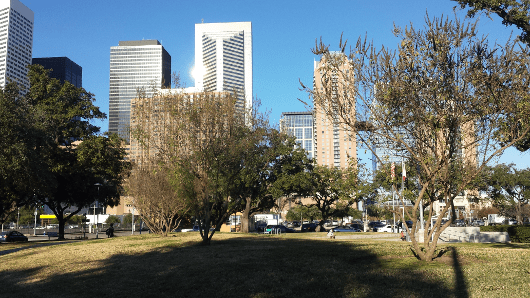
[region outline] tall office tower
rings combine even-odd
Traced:
[[[0,0],[0,88],[4,88],[6,84],[12,81],[18,83],[23,93],[30,88],[28,76],[27,78],[28,70],[27,66],[31,64],[32,60],[32,50],[34,13],[27,7],[18,0]]]
[[[314,106],[314,127],[315,133],[314,154],[314,158],[319,165],[339,167],[343,169],[347,168],[351,162],[356,162],[357,157],[356,144],[356,134],[347,126],[341,124],[325,113],[323,108],[315,103]],[[327,63],[324,58],[318,62],[314,61],[314,90],[322,90],[326,83],[325,87],[334,90],[335,96],[340,92],[344,92],[341,88],[342,84],[339,81],[342,75],[348,75],[352,74],[349,70],[346,56],[341,53],[333,53],[330,59],[339,59],[343,66],[339,70],[344,73],[339,76],[337,73],[328,73],[325,66]],[[355,118],[355,107],[351,106],[351,116]],[[341,100],[337,98],[327,99],[330,103],[336,100]]]
[[[169,88],[171,83],[171,57],[161,44],[156,40],[141,40],[137,41],[120,41],[118,46],[111,47],[110,54],[110,79],[109,102],[109,132],[116,133],[129,142],[129,131],[130,121],[131,99],[137,97],[137,90],[142,89],[146,92],[146,96],[152,96],[154,91],[163,87]]]
[[[280,131],[287,133],[290,136],[294,136],[299,147],[305,149],[308,153],[308,157],[312,159],[314,155],[314,151],[313,118],[313,112],[283,112],[281,116],[280,125]]]
[[[51,69],[53,70],[49,73],[49,77],[59,79],[62,85],[66,81],[70,82],[73,85],[78,88],[82,87],[82,67],[66,57],[49,57],[45,58],[32,58],[32,64],[37,64],[41,65],[46,69]]]
[[[396,166],[400,166],[402,161],[403,157],[408,155],[407,151],[403,149],[405,148],[396,147],[397,142],[391,142],[379,136],[374,136],[372,143],[372,169],[375,176],[377,170],[381,167],[383,163],[389,163],[394,162]],[[395,135],[400,135],[404,140],[408,146],[414,146],[414,141],[408,136],[408,132],[403,128],[395,127],[397,128],[393,129]]]
[[[195,25],[195,67],[196,69],[195,86],[198,90],[218,92],[231,92],[235,90],[238,94],[238,99],[236,103],[237,110],[243,112],[252,110],[253,79],[252,56],[252,27],[251,22],[236,22],[232,23],[203,23]]]

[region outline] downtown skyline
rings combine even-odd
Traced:
[[[269,110],[271,124],[278,124],[282,112],[303,112],[308,110],[298,99],[309,101],[307,95],[300,90],[300,81],[307,85],[312,84],[314,61],[319,59],[310,52],[317,39],[321,38],[332,50],[337,50],[341,34],[351,44],[356,42],[359,36],[366,36],[378,47],[384,46],[394,49],[399,40],[392,35],[393,24],[404,27],[413,23],[416,28],[423,27],[426,11],[431,16],[443,16],[453,17],[453,7],[458,4],[448,0],[427,2],[421,1],[374,1],[369,3],[356,1],[333,1],[331,5],[324,6],[319,1],[295,1],[287,3],[278,1],[249,4],[243,1],[204,1],[189,3],[183,2],[151,1],[148,6],[142,1],[114,1],[110,3],[98,0],[88,3],[57,0],[49,2],[34,0],[24,0],[23,3],[35,13],[33,51],[33,58],[64,56],[69,57],[83,68],[83,85],[86,90],[95,94],[96,104],[109,116],[109,49],[122,40],[158,39],[172,57],[172,70],[180,74],[185,88],[195,86],[191,72],[195,63],[195,25],[200,23],[233,22],[252,22],[253,40],[253,96],[261,100],[262,111]],[[514,37],[519,33],[515,28],[502,26],[500,19],[494,16],[493,21],[482,15],[479,22],[479,33],[489,35],[490,42],[497,41],[502,44],[512,32]],[[524,167],[528,167],[530,157],[514,150],[500,162],[524,161]],[[97,124],[103,132],[108,130],[108,119]],[[369,163],[363,149],[358,148],[363,163]],[[457,11],[457,15],[464,16],[464,11]]]

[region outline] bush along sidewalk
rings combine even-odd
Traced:
[[[503,225],[498,226],[484,226],[480,227],[480,232],[508,232],[510,238],[513,242],[526,243],[530,243],[530,226],[523,226]]]

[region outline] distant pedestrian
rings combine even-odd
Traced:
[[[403,231],[401,231],[401,240],[404,241],[406,240],[406,238]]]
[[[113,237],[114,237],[113,231],[114,233],[113,223],[111,223],[109,228],[106,230],[106,234],[108,238]]]
[[[327,234],[327,236],[331,239],[335,239],[334,231],[333,227],[332,230],[331,228]]]

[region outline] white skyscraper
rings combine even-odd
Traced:
[[[246,109],[248,112],[252,107],[252,97],[253,91],[252,83],[253,79],[252,56],[252,26],[251,22],[235,22],[231,23],[203,23],[195,25],[195,87],[200,91],[226,92],[237,91],[238,95],[237,108],[242,111]]]
[[[29,90],[28,67],[32,62],[32,50],[34,13],[27,7],[18,0],[0,0],[0,87],[4,88],[7,83],[11,81],[18,83],[22,91]]]
[[[131,99],[134,99],[137,95],[138,90],[143,88],[147,96],[151,96],[154,90],[163,87],[169,88],[171,83],[171,57],[161,44],[156,40],[140,40],[138,41],[120,41],[118,46],[111,47],[110,52],[110,77],[109,100],[109,132],[116,133],[121,137],[129,141],[129,132],[131,108]]]

